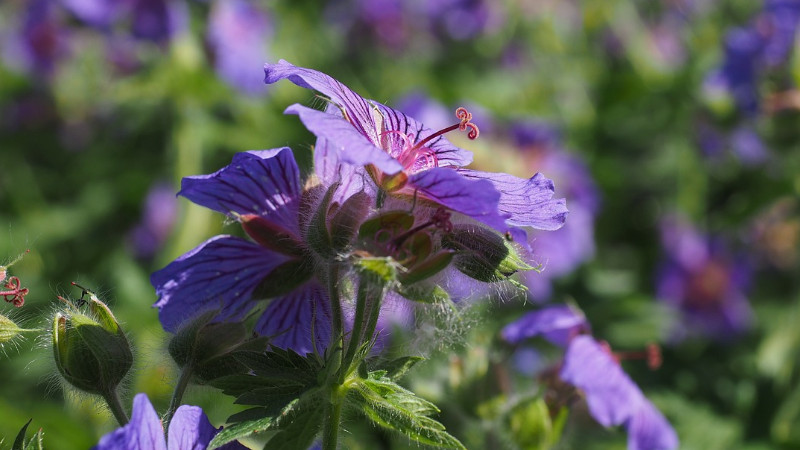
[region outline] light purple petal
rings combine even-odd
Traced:
[[[567,214],[566,203],[564,199],[552,199],[554,188],[552,181],[538,173],[529,179],[519,178],[508,174],[483,172],[466,169],[459,169],[458,172],[467,178],[479,180],[489,180],[500,194],[498,209],[501,214],[508,217],[506,221],[509,225],[518,226],[528,226],[539,229],[548,230],[556,230],[564,224]]]
[[[172,420],[169,425],[168,440],[168,449],[193,450],[205,450],[211,440],[219,431],[211,424],[201,408],[197,406],[182,405],[177,410]]]
[[[288,259],[249,241],[235,237],[222,235],[210,239],[191,251],[181,256],[164,268],[152,274],[151,281],[159,298],[154,306],[159,308],[159,318],[165,330],[173,332],[186,320],[204,312],[219,309],[219,319],[234,319],[249,310],[248,305],[252,292],[262,279],[276,267]]]
[[[566,305],[559,305],[528,313],[521,318],[504,327],[501,333],[502,337],[507,341],[514,344],[539,335],[556,345],[566,348],[571,340],[580,334],[589,330],[589,325],[582,313]]]
[[[334,103],[340,106],[347,113],[347,119],[357,131],[368,139],[371,143],[377,144],[380,140],[378,125],[375,119],[375,109],[368,101],[357,94],[340,82],[325,74],[315,70],[295,66],[281,59],[277,64],[265,64],[264,68],[265,74],[265,83],[272,84],[282,79],[286,79],[301,87],[318,91],[327,97]]]
[[[93,449],[99,450],[167,450],[164,433],[160,419],[145,393],[140,393],[135,396],[133,403],[133,409],[131,418],[128,424],[104,436]]]
[[[256,325],[255,331],[261,335],[268,336],[274,336],[270,343],[276,347],[293,349],[300,354],[304,354],[314,352],[315,348],[322,353],[329,343],[331,332],[331,316],[329,302],[324,289],[315,282],[310,282],[294,290],[283,297],[274,299],[266,309]]]
[[[677,435],[672,427],[662,414],[646,399],[643,397],[637,409],[634,413],[627,425],[628,439],[628,450],[671,450],[679,448],[679,441]]]
[[[598,422],[606,427],[623,424],[631,418],[638,407],[643,395],[638,388],[623,371],[617,362],[591,336],[583,335],[574,338],[570,343],[565,355],[560,375],[563,380],[582,390],[585,394],[591,415]]]
[[[293,104],[284,111],[288,114],[297,114],[307,129],[318,137],[328,140],[328,146],[337,153],[341,162],[358,166],[375,165],[378,169],[387,174],[393,174],[401,171],[403,167],[400,163],[382,149],[378,147],[352,125],[340,116],[305,107],[298,104]]]
[[[319,138],[314,149],[314,167],[317,175],[323,185],[329,186],[337,182],[341,184],[334,195],[332,201],[341,204],[355,193],[364,191],[373,196],[377,194],[375,184],[369,181],[369,176],[363,167],[350,164],[340,164],[339,153],[325,138]]]
[[[212,174],[184,177],[182,181],[182,188],[179,194],[196,203],[222,213],[255,214],[277,223],[298,234],[298,211],[302,188],[299,171],[291,150],[287,147],[276,149],[236,153],[231,164]]]

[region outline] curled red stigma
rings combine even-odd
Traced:
[[[26,288],[21,288],[21,284],[19,278],[14,276],[8,278],[4,286],[7,291],[0,291],[0,295],[3,296],[5,301],[11,303],[16,307],[21,307],[24,303],[24,298],[30,291]]]

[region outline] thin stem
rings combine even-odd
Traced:
[[[168,409],[163,418],[164,430],[168,429],[169,424],[173,416],[180,405],[184,394],[193,374],[193,368],[191,364],[186,364],[182,369],[177,383]]]
[[[326,406],[326,411],[323,429],[323,450],[336,450],[338,443],[338,434],[341,421],[341,414],[343,397],[340,392],[343,383],[346,370],[342,365],[342,353],[344,345],[343,329],[343,317],[341,299],[339,291],[339,267],[334,263],[329,265],[328,275],[328,292],[331,303],[332,317],[332,340],[327,364],[336,369],[335,373],[329,373],[328,384],[330,402]]]
[[[128,417],[121,405],[121,403],[117,394],[116,387],[112,387],[110,391],[102,395],[112,413],[120,426],[125,426],[129,421]]]
[[[363,329],[367,299],[368,286],[364,276],[362,276],[359,282],[356,304],[356,308],[353,326],[348,345],[343,361],[344,369],[341,374],[343,375],[348,371],[356,352],[362,343]]]

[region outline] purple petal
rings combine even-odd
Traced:
[[[539,229],[548,230],[555,230],[563,226],[567,215],[566,203],[564,199],[552,199],[554,188],[552,181],[538,173],[529,179],[520,178],[504,173],[494,173],[475,171],[467,169],[459,169],[458,172],[467,178],[479,180],[489,180],[500,193],[498,211],[509,218],[505,221],[510,225],[517,226],[528,226]]]
[[[205,450],[208,444],[219,431],[211,424],[201,408],[196,406],[181,405],[177,410],[172,420],[169,425],[168,438],[168,446],[170,449],[193,450]]]
[[[186,177],[182,181],[182,188],[179,194],[196,203],[222,213],[255,214],[271,220],[298,234],[298,208],[302,189],[299,171],[291,150],[287,147],[268,150],[236,153],[231,164],[212,174]]]
[[[591,336],[583,335],[574,338],[570,343],[564,358],[564,362],[560,375],[563,380],[582,390],[585,394],[591,415],[598,422],[606,427],[623,424],[633,416],[643,395],[638,388],[623,371],[617,362]]]
[[[287,258],[244,239],[224,235],[212,238],[191,251],[183,255],[164,268],[152,274],[151,281],[160,299],[153,305],[159,309],[159,318],[165,330],[173,332],[186,320],[204,312],[220,309],[219,319],[233,319],[248,311],[250,295],[263,278],[279,265],[287,260]]]
[[[365,191],[373,196],[377,194],[374,183],[368,182],[369,176],[362,166],[340,163],[339,152],[325,138],[319,138],[314,149],[314,167],[317,175],[323,185],[329,186],[337,182],[341,184],[331,201],[341,204],[354,193]]]
[[[305,107],[298,104],[293,104],[284,111],[288,114],[297,114],[307,129],[319,137],[327,140],[329,148],[336,152],[341,162],[359,166],[374,165],[381,171],[387,174],[394,174],[402,170],[403,166],[383,149],[378,147],[348,121],[344,120],[341,116]]]
[[[503,338],[510,343],[515,344],[530,338],[541,335],[546,339],[556,345],[566,348],[572,338],[589,330],[589,325],[582,313],[566,305],[559,305],[531,312],[503,328],[501,333]]]
[[[164,433],[160,419],[149,400],[146,394],[140,393],[135,396],[133,403],[133,409],[130,423],[104,436],[93,449],[99,450],[167,450]]]
[[[488,225],[500,232],[504,233],[511,228],[505,224],[505,218],[498,214],[498,204],[501,195],[489,181],[471,179],[464,176],[458,171],[447,168],[434,168],[429,170],[412,175],[409,179],[409,184],[412,189],[418,189],[426,197],[450,209],[463,214]]]
[[[340,106],[347,115],[347,119],[357,131],[371,142],[377,144],[380,140],[378,125],[375,119],[376,110],[368,101],[357,94],[340,82],[325,74],[315,70],[295,66],[281,59],[277,64],[265,64],[264,68],[265,74],[265,83],[272,84],[282,79],[286,79],[301,87],[318,91],[327,97],[334,103]]]
[[[329,342],[331,333],[331,316],[329,302],[324,289],[314,282],[310,282],[282,297],[274,299],[266,309],[256,325],[255,331],[261,335],[268,336],[274,336],[270,343],[275,346],[287,349],[292,349],[302,355],[317,350],[321,352],[326,348]]]
[[[132,33],[134,37],[159,42],[166,41],[179,32],[186,28],[188,13],[186,5],[183,1],[153,0],[135,0],[131,11],[132,21]]]
[[[642,396],[642,401],[630,420],[627,425],[628,437],[628,450],[670,450],[679,448],[679,440],[673,428],[661,413],[646,399]]]

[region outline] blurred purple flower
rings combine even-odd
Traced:
[[[465,40],[474,38],[484,33],[489,33],[497,30],[505,24],[505,12],[498,3],[487,0],[443,0],[434,2],[423,2],[426,16],[430,18],[434,30],[456,40]]]
[[[152,258],[159,250],[171,232],[177,218],[178,206],[172,186],[168,183],[157,183],[150,190],[145,201],[143,215],[140,223],[128,234],[128,241],[132,251],[137,258],[144,259]]]
[[[141,393],[134,396],[132,416],[128,424],[102,437],[98,444],[92,448],[96,450],[198,450],[205,449],[217,433],[221,430],[214,427],[200,407],[183,405],[178,408],[169,424],[168,439],[165,439],[164,431],[161,421],[146,394]],[[218,448],[233,450],[247,448],[236,442],[232,442]]]
[[[255,95],[265,93],[261,68],[263,61],[268,60],[267,42],[272,30],[268,15],[256,2],[245,0],[217,0],[213,5],[210,15],[207,36],[213,55],[215,69],[221,78],[245,94]]]
[[[754,166],[764,163],[769,157],[769,152],[766,146],[756,131],[746,126],[742,126],[733,131],[731,138],[731,146],[733,153],[742,164],[749,166]]]
[[[739,334],[748,328],[752,321],[752,313],[744,293],[750,282],[750,269],[742,259],[733,259],[719,239],[711,239],[702,235],[688,224],[675,217],[665,220],[662,226],[662,245],[666,254],[657,275],[657,297],[683,314],[680,324],[674,331],[673,339],[680,340],[692,335],[699,335],[725,340]]]
[[[69,34],[53,0],[32,0],[25,4],[19,24],[13,24],[19,28],[10,30],[10,34],[2,36],[2,49],[4,62],[13,68],[23,71],[34,73],[40,76],[46,76],[52,73],[58,60],[68,53],[68,44]]]
[[[537,300],[546,300],[551,296],[552,280],[567,274],[583,263],[593,258],[595,250],[594,239],[594,219],[600,206],[599,191],[587,167],[577,156],[566,153],[562,147],[560,134],[556,128],[547,124],[533,121],[516,121],[511,128],[516,146],[522,153],[528,164],[534,169],[551,175],[558,187],[559,192],[566,198],[570,205],[570,218],[561,229],[549,233],[534,232],[530,234],[529,239],[533,254],[532,258],[543,266],[542,272],[526,272],[521,275],[533,298]]]
[[[518,227],[530,227],[548,230],[558,229],[563,225],[567,212],[564,199],[553,200],[553,183],[539,173],[527,180],[506,174],[482,172],[461,168],[471,162],[472,154],[451,144],[442,134],[456,129],[469,130],[471,138],[477,137],[477,127],[470,122],[471,115],[461,107],[457,113],[460,122],[448,128],[435,132],[401,112],[374,101],[364,99],[336,80],[318,71],[294,66],[282,60],[277,64],[265,64],[265,82],[270,84],[285,78],[302,87],[319,91],[329,98],[330,104],[325,112],[295,104],[286,109],[286,113],[299,115],[302,122],[328,147],[327,155],[331,166],[351,165],[389,194],[410,199],[419,197],[470,217],[524,244],[526,233]]]
[[[581,390],[586,398],[590,413],[596,421],[606,427],[622,425],[628,430],[628,449],[633,450],[673,449],[678,448],[678,438],[671,426],[663,416],[646,398],[638,387],[625,373],[607,346],[599,343],[589,335],[589,325],[582,312],[566,305],[559,305],[531,312],[505,327],[501,334],[506,341],[515,344],[536,336],[541,336],[566,350],[556,383],[565,382]]]
[[[63,5],[82,21],[99,29],[108,30],[118,23],[124,23],[133,38],[163,43],[187,27],[188,13],[185,2],[180,0],[62,0]]]
[[[300,227],[300,210],[303,193],[299,170],[290,149],[285,148],[237,153],[230,165],[212,174],[184,178],[179,194],[200,205],[222,213],[242,223],[244,229],[254,241],[226,235],[215,236],[151,275],[151,281],[159,297],[154,306],[159,309],[159,318],[165,330],[174,332],[187,320],[208,311],[217,310],[217,320],[239,320],[257,305],[263,280],[277,269],[289,267],[279,281],[272,279],[266,288],[279,291],[268,296],[273,298],[256,324],[256,333],[273,337],[271,344],[283,348],[292,348],[300,354],[324,349],[330,337],[330,313],[327,295],[315,276],[307,257]]]

